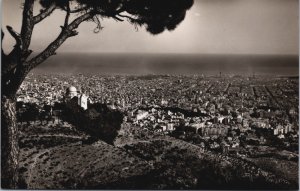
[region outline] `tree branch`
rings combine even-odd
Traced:
[[[2,76],[6,75],[7,74],[18,66],[19,62],[21,58],[22,44],[22,40],[19,34],[15,31],[13,29],[11,26],[7,26],[7,30],[16,41],[16,44],[13,49],[8,55],[4,55],[3,48],[2,51],[2,55],[5,60],[2,64]]]
[[[34,26],[33,12],[34,0],[25,0],[23,14],[23,18],[21,30],[21,36],[23,44],[22,51],[22,58],[24,61],[27,57],[24,56],[28,55],[28,50],[31,40],[32,33]]]
[[[16,30],[15,32],[11,26],[6,26],[6,27],[8,31],[16,41],[16,43],[15,47],[20,47],[18,48],[22,49],[22,44],[23,46],[22,40],[20,36],[21,35],[16,32]]]
[[[136,21],[136,19],[129,16],[125,15],[118,14],[117,16],[121,17],[126,18],[132,21]]]
[[[35,24],[39,23],[40,22],[45,18],[51,14],[56,8],[56,4],[54,3],[52,4],[51,4],[48,8],[41,11],[41,13],[33,17],[34,23]]]
[[[88,7],[83,7],[78,9],[72,10],[70,10],[70,13],[78,13],[83,11],[87,11],[88,9]],[[65,11],[69,11],[65,8],[61,8]]]
[[[63,28],[61,32],[57,38],[51,43],[49,45],[47,48],[35,57],[30,60],[25,64],[28,69],[30,70],[38,65],[44,61],[49,57],[53,55],[55,55],[55,51],[59,48],[66,39],[70,37],[75,36],[78,34],[75,30],[79,25],[82,22],[92,18],[95,14],[95,13],[90,12],[80,16],[73,21],[65,28]]]
[[[118,17],[118,15],[114,16],[111,16],[118,21],[119,21],[123,22],[124,20]]]
[[[24,79],[26,75],[22,75],[28,72],[24,67],[22,64],[22,55],[21,57],[22,52],[23,42],[21,36],[16,31],[15,32],[11,26],[7,26],[8,31],[16,41],[16,46],[15,44],[14,48],[9,55],[4,57],[2,61],[3,61],[1,69],[2,69],[1,73],[2,79],[2,83],[3,89],[6,93],[14,96],[18,88]],[[28,51],[28,56],[33,51],[30,51],[32,50]]]
[[[70,14],[70,5],[68,0],[67,7],[65,20],[64,27],[65,29],[68,25]]]

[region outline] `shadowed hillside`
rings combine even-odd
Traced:
[[[29,126],[27,125],[19,126],[22,133],[20,137],[21,152],[20,159],[21,163],[20,168],[22,184],[21,188],[50,189],[67,189],[86,188],[95,189],[214,189],[221,189],[225,186],[229,189],[294,189],[298,186],[283,178],[268,171],[263,170],[251,162],[203,151],[198,146],[167,136],[159,136],[153,135],[149,140],[147,133],[143,136],[137,136],[126,144],[120,145],[117,147],[110,145],[102,141],[98,141],[91,144],[84,144],[89,136],[84,133],[78,131],[70,124],[64,123],[64,125],[58,126],[49,125],[42,127]],[[124,133],[122,140],[127,139]]]

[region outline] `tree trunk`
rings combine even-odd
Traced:
[[[20,65],[20,59],[17,55],[12,57],[8,57],[2,54],[1,73],[2,74],[1,79],[1,187],[5,189],[13,189],[18,187],[18,157],[19,153],[18,136],[18,132],[16,114],[16,94],[22,82],[27,74],[23,67],[19,67]],[[15,62],[18,67],[15,69],[6,70],[10,72],[4,72],[9,65],[13,65]]]
[[[16,98],[8,97],[2,94],[1,99],[1,187],[5,189],[10,189],[17,188],[18,176],[18,156],[19,152],[18,139],[18,133],[16,117]]]

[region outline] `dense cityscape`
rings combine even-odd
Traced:
[[[241,140],[259,144],[265,144],[272,140],[283,146],[291,148],[296,152],[298,145],[298,82],[298,78],[283,78],[228,76],[207,77],[201,76],[125,76],[87,76],[83,75],[67,76],[30,75],[23,84],[19,92],[18,101],[37,103],[42,109],[44,105],[52,105],[56,102],[62,102],[67,87],[76,85],[79,91],[89,96],[91,102],[107,104],[110,108],[121,110],[125,115],[124,122],[149,130],[176,136],[184,139],[188,137],[190,131],[200,135],[203,140],[202,144],[208,140],[215,140],[220,137],[227,137],[221,142],[212,141],[212,144],[206,146],[210,148],[219,148],[220,144],[227,145],[233,148],[237,147],[241,144]]]

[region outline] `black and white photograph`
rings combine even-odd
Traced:
[[[1,189],[78,190],[232,190],[299,190],[299,0],[1,0]]]

